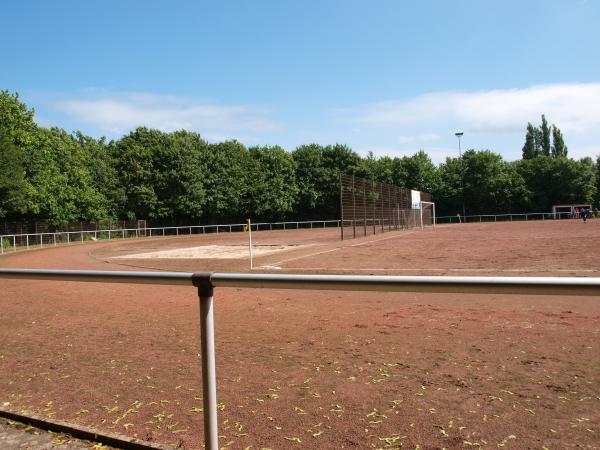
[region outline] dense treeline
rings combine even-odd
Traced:
[[[70,134],[61,129],[40,127],[34,121],[34,113],[16,95],[3,90],[0,94],[0,220],[23,221],[46,221],[54,225],[77,221],[94,221],[113,218],[125,219],[144,218],[156,223],[173,224],[237,221],[247,217],[263,220],[338,218],[338,178],[340,173],[350,174],[432,193],[440,214],[455,214],[462,210],[463,192],[467,214],[546,211],[555,203],[597,202],[600,177],[600,159],[568,159],[560,130],[557,150],[546,152],[547,140],[543,137],[539,148],[535,140],[540,133],[530,126],[534,142],[530,148],[527,136],[523,160],[507,163],[500,155],[487,150],[468,150],[460,158],[450,157],[437,167],[423,150],[406,157],[362,157],[345,145],[303,145],[289,152],[277,146],[247,148],[236,140],[210,144],[195,132],[179,131],[168,133],[140,127],[116,141],[92,138],[79,132]]]

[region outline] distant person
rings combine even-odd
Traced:
[[[574,218],[578,219],[580,215],[580,210],[577,206],[574,211]]]
[[[584,223],[586,223],[587,219],[588,213],[589,210],[586,208],[582,208],[581,211],[581,218],[582,218]]]

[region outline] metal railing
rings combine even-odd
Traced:
[[[89,271],[69,270],[0,269],[0,279],[28,279],[32,280],[177,285],[195,286],[198,290],[200,306],[200,324],[202,367],[204,433],[205,449],[218,450],[216,370],[214,338],[214,316],[213,311],[214,289],[224,287],[278,289],[369,291],[402,292],[531,294],[546,295],[571,295],[600,296],[600,278],[566,277],[473,277],[383,276],[260,274],[219,273],[147,272]]]
[[[11,251],[15,253],[19,249],[26,250],[32,248],[41,248],[50,246],[67,245],[92,241],[163,236],[173,236],[230,232],[240,232],[244,230],[245,222],[235,224],[227,224],[162,227],[127,228],[79,231],[12,234],[0,235],[0,254]],[[323,228],[340,226],[340,220],[319,220],[317,221],[273,222],[259,222],[251,224],[252,231],[303,229]]]
[[[439,216],[435,218],[436,224],[455,223],[491,222],[509,222],[518,221],[541,220],[553,220],[575,218],[570,212],[561,212],[553,213],[526,213],[504,214],[487,214],[473,215]],[[591,214],[590,218],[598,217]]]

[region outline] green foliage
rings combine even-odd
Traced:
[[[9,217],[17,217],[26,212],[26,193],[28,189],[24,166],[23,155],[8,136],[0,130],[0,218]]]
[[[405,174],[404,182],[399,185],[412,189],[428,192],[434,192],[437,188],[440,181],[439,176],[439,171],[425,151],[421,150],[413,155],[402,159],[403,171]]]
[[[550,155],[551,148],[550,139],[550,129],[548,125],[547,121],[544,115],[542,115],[542,123],[540,127],[541,135],[541,154],[545,156]]]
[[[2,238],[2,245],[5,251],[8,249],[12,247],[12,242],[7,238]]]
[[[296,171],[295,162],[291,155],[280,147],[254,147],[250,149],[250,154],[255,164],[253,173],[255,174],[252,184],[251,209],[253,215],[270,219],[283,218],[293,212],[298,200],[298,188],[296,182]]]
[[[564,143],[564,140],[561,131],[554,125],[552,125],[552,136],[553,136],[552,155],[554,157],[566,157],[568,151],[567,147]]]
[[[555,125],[549,126],[544,115],[539,128],[528,123],[523,150],[523,160],[506,163],[499,154],[488,151],[467,150],[460,158],[449,158],[437,167],[424,150],[402,157],[375,157],[372,152],[362,158],[346,145],[302,145],[290,153],[277,146],[247,148],[235,140],[208,144],[199,134],[186,131],[166,132],[140,127],[115,142],[92,138],[79,132],[70,134],[60,129],[38,127],[33,120],[34,112],[21,102],[17,94],[0,91],[0,220],[42,220],[56,226],[75,221],[94,221],[108,224],[118,219],[147,219],[175,224],[195,222],[214,223],[251,217],[256,220],[278,220],[294,217],[301,219],[333,219],[339,216],[339,174],[353,175],[432,193],[439,214],[455,214],[462,210],[463,199],[469,214],[536,211],[548,211],[553,204],[600,201],[600,157],[595,161],[587,157],[578,161],[567,158],[567,150],[562,133]]]
[[[536,132],[532,124],[528,122],[525,143],[522,150],[522,159],[530,159],[538,155],[538,150],[536,144]]]
[[[529,207],[538,211],[549,211],[554,204],[592,202],[596,194],[596,169],[591,158],[584,158],[578,161],[564,157],[554,158],[547,156],[539,156],[534,159],[519,161],[516,166],[517,170],[524,180],[530,195]]]
[[[302,213],[304,218],[335,218],[339,216],[339,174],[357,174],[361,168],[361,157],[347,146],[339,144],[324,147],[316,144],[311,145],[298,147],[293,153],[293,157],[296,162],[297,170],[296,180],[300,191],[297,211]],[[303,191],[304,187],[308,191]]]
[[[526,160],[534,158],[541,155],[544,156],[563,157],[567,157],[567,148],[564,142],[563,136],[559,128],[553,124],[550,128],[544,114],[542,117],[542,122],[540,126],[536,128],[530,123],[528,123],[525,139],[525,143],[522,149],[522,159]],[[552,146],[551,143],[551,135],[552,137]]]
[[[323,164],[323,147],[317,144],[310,144],[299,147],[291,154],[296,166],[296,181],[298,189],[298,197],[297,206],[298,210],[313,213],[317,207],[322,201],[322,187],[325,183],[324,169]]]

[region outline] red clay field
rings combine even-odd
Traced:
[[[600,448],[600,297],[449,294],[416,294],[236,289],[215,290],[215,311],[220,447],[235,449],[291,449],[444,448],[527,449]],[[202,448],[202,396],[199,351],[198,298],[193,287],[0,280],[0,406],[186,448]],[[390,274],[407,275],[600,276],[600,220],[580,220],[451,225],[387,233],[355,240],[339,241],[339,229],[253,232],[254,243],[268,253],[254,258],[255,272]],[[121,270],[248,271],[248,259],[244,252],[246,234],[232,233],[91,243],[2,255],[0,267]],[[184,249],[202,247],[182,260],[157,251]],[[228,260],[222,254],[240,252]]]

